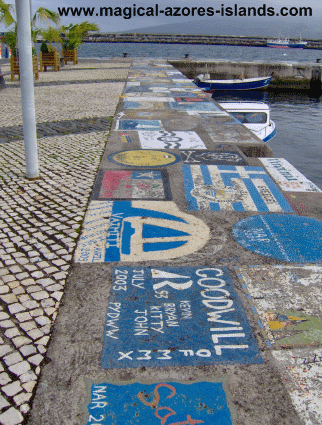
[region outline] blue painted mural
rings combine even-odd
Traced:
[[[283,261],[299,263],[318,263],[322,262],[322,221],[315,219],[301,216],[292,216],[280,214],[271,214],[252,216],[240,221],[233,227],[232,234],[235,240],[240,244],[251,251],[267,257],[269,257]]]
[[[289,212],[293,212],[293,210],[277,187],[267,173],[261,167],[218,165],[192,165],[184,164],[182,166],[188,210],[202,210],[200,209],[215,211],[229,210],[238,211],[253,211],[268,212],[272,211]]]
[[[141,261],[159,259],[167,259],[181,257],[194,252],[203,247],[210,237],[210,230],[201,220],[195,217],[181,212],[173,202],[165,201],[91,201],[83,225],[83,231],[79,239],[75,255],[76,262],[103,262],[126,261]]]
[[[156,120],[126,119],[121,119],[123,120],[118,120],[116,123],[116,130],[124,130],[122,131],[129,130],[153,130],[155,131],[162,130],[162,123],[160,120]]]
[[[220,110],[221,111],[219,107],[213,103],[208,101],[209,102],[189,102],[183,101],[185,102],[169,102],[167,103],[169,110],[188,111],[195,111],[199,112],[208,111],[216,111]]]
[[[97,424],[106,425],[190,425],[201,424],[232,425],[231,415],[227,403],[225,391],[221,382],[203,382],[184,384],[173,382],[167,383],[157,383],[150,385],[137,383],[126,385],[115,385],[107,383],[93,384],[91,388],[91,401],[88,407],[88,418],[87,425]]]
[[[118,267],[113,270],[113,280],[106,317],[102,358],[102,368],[114,368],[186,365],[204,365],[217,363],[230,364],[262,363],[262,359],[243,307],[235,290],[232,279],[227,268],[192,267],[178,268],[130,268]],[[157,235],[162,230],[151,225],[145,232]]]

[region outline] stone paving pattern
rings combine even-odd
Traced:
[[[66,66],[59,72],[40,73],[40,78],[35,83],[35,101],[36,105],[40,180],[28,181],[24,175],[24,148],[22,138],[21,96],[18,80],[12,83],[6,76],[6,88],[0,91],[1,102],[4,106],[0,118],[0,356],[1,360],[0,371],[0,423],[4,425],[21,424],[29,410],[34,391],[44,360],[53,325],[63,293],[66,279],[93,183],[107,139],[109,129],[124,83],[129,67],[129,63],[109,61]]]

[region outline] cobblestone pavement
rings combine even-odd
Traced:
[[[65,67],[59,72],[54,72],[40,73],[39,81],[35,80],[35,99],[36,119],[38,123],[44,122],[65,120],[72,119],[80,119],[92,117],[105,117],[110,115],[113,111],[113,101],[114,91],[115,87],[119,87],[115,96],[123,86],[122,82],[117,83],[108,81],[125,81],[127,70],[122,68],[112,69],[105,68],[96,70],[88,69],[80,69],[73,71]],[[14,82],[10,82],[10,77],[6,76],[6,88],[1,91],[1,98],[6,107],[5,113],[0,115],[0,127],[5,127],[22,124],[21,101],[21,96],[18,79]],[[95,71],[98,71],[97,75],[97,79],[93,81]],[[5,68],[1,67],[2,71],[6,72]]]
[[[40,73],[40,82],[36,84],[35,93],[38,127],[38,146],[41,179],[29,181],[24,176],[24,147],[21,139],[22,123],[20,100],[20,90],[17,82],[6,81],[6,88],[0,91],[1,104],[6,105],[0,117],[0,359],[0,425],[15,425],[23,423],[28,413],[41,368],[46,361],[45,354],[64,289],[65,281],[70,267],[75,244],[107,138],[111,117],[114,113],[124,84],[107,82],[111,79],[118,80],[126,77],[130,63],[115,63],[111,61],[97,64],[87,63],[72,67],[64,67],[61,72]],[[68,80],[71,84],[55,85]],[[98,82],[87,82],[96,78]],[[40,86],[45,81],[47,86]]]

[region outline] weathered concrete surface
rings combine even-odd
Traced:
[[[215,381],[223,383],[231,418],[223,424],[253,425],[320,424],[320,409],[312,398],[304,402],[285,381],[285,373],[292,373],[292,359],[267,344],[267,337],[254,305],[255,295],[245,288],[247,273],[255,265],[255,284],[258,270],[262,268],[264,275],[260,289],[267,290],[265,267],[283,272],[305,287],[298,290],[302,294],[321,284],[315,278],[300,282],[295,276],[299,268],[290,260],[278,260],[290,247],[283,239],[290,226],[294,233],[312,222],[316,237],[305,252],[300,251],[304,264],[309,262],[316,246],[320,245],[321,223],[311,218],[304,225],[295,223],[300,218],[284,196],[284,190],[278,180],[274,182],[274,172],[265,169],[260,159],[247,154],[249,149],[265,146],[206,97],[186,79],[163,61],[133,61],[99,171],[121,171],[112,181],[97,180],[94,189],[98,194],[102,186],[106,197],[90,201],[74,258],[74,263],[66,288],[28,423],[33,425],[110,423],[105,408],[114,395],[97,395],[99,416],[90,415],[91,385],[108,383],[117,384]],[[158,326],[148,310],[164,309],[169,302],[178,305],[182,302],[193,305],[190,325],[181,318],[172,328],[164,310]],[[167,171],[172,200],[156,201],[151,194],[151,188],[163,170]],[[154,423],[171,424],[196,423],[191,416],[173,423],[174,419],[159,415],[160,405],[149,404],[155,410]],[[147,178],[145,197],[135,199],[135,178]],[[279,275],[274,282],[282,299],[289,297],[289,287]],[[269,253],[260,254],[243,246],[244,241],[266,247]],[[193,153],[191,162],[187,162],[188,151],[213,152],[212,160]],[[239,223],[262,219],[266,226],[248,227]],[[195,345],[206,336],[212,344],[211,348]],[[314,376],[308,382],[320,395]],[[293,180],[293,173],[283,169],[283,176]],[[128,281],[126,274],[145,275]],[[139,323],[142,333],[135,331],[135,323]],[[128,423],[138,423],[139,419],[129,418]],[[144,152],[154,151],[147,160]],[[149,329],[141,325],[149,320]],[[118,200],[119,193],[124,195],[124,200]],[[106,312],[114,308],[114,316]],[[277,225],[269,224],[275,217]],[[136,170],[135,176],[126,170]],[[134,314],[142,315],[138,322]],[[243,231],[244,238],[237,241]],[[306,411],[310,407],[309,421]],[[290,321],[300,320],[291,316]],[[168,345],[160,347],[160,341]],[[301,183],[297,174],[294,179]]]
[[[42,377],[34,403],[30,423],[34,425],[50,425],[54,423],[75,425],[86,424],[86,414],[91,384],[108,382],[126,385],[135,382],[155,383],[160,382],[179,382],[227,380],[229,405],[236,424],[250,425],[287,424],[298,425],[302,424],[295,413],[269,352],[264,353],[264,365],[246,365],[242,366],[222,365],[191,367],[176,367],[121,369],[104,370],[100,366],[100,361],[103,339],[103,328],[110,288],[110,278],[113,265],[75,265],[69,281],[67,290],[54,331],[53,342],[48,352],[48,364],[44,367]],[[254,322],[255,334],[261,335]],[[263,341],[258,338],[261,348],[264,349]],[[153,262],[156,267],[163,263]]]

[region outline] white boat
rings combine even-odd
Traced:
[[[219,105],[232,115],[236,119],[244,125],[250,130],[258,137],[265,142],[267,142],[273,138],[276,134],[276,127],[274,122],[270,118],[270,106],[262,102],[246,102],[242,101],[240,102],[236,101],[236,102],[227,101],[225,102],[219,102]]]
[[[291,41],[291,40],[287,38],[283,39],[279,38],[280,39],[268,39],[267,41],[267,45],[268,47],[281,48],[304,48],[307,44],[307,42],[300,40],[302,39],[295,41],[297,40]]]

